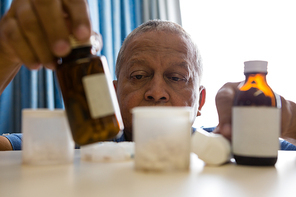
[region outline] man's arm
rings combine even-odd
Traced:
[[[239,83],[227,83],[219,90],[216,96],[216,105],[219,119],[219,123],[214,132],[221,133],[225,137],[231,141],[231,126],[232,106],[234,97]],[[281,137],[291,143],[296,145],[296,105],[294,102],[286,100],[282,97],[281,98],[282,106],[281,111],[282,115],[281,118]]]
[[[13,150],[12,146],[10,142],[6,137],[2,136],[0,136],[0,151],[6,151]]]
[[[12,55],[13,52],[9,47],[5,46],[5,42],[2,41],[1,32],[1,20],[0,23],[0,96],[4,90],[11,81],[15,76],[18,72],[21,67],[21,62],[16,60],[14,56],[15,55]]]
[[[291,143],[295,145],[296,145],[296,105],[294,102],[286,100],[282,97],[281,96],[282,106],[282,116],[281,123],[282,121],[281,128],[281,137]]]

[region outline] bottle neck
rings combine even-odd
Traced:
[[[73,48],[70,53],[66,56],[61,58],[61,63],[65,63],[77,60],[78,59],[85,58],[93,55],[91,51],[92,47],[93,46],[83,46],[81,47]]]
[[[245,82],[249,82],[248,81],[255,83],[253,82],[262,83],[267,83],[266,78],[267,73],[245,73]]]
[[[267,74],[267,72],[252,72],[250,73],[244,73],[245,76],[255,75],[259,74],[260,75],[266,76]]]

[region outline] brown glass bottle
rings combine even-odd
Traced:
[[[232,126],[232,134],[233,154],[237,164],[261,166],[267,166],[274,165],[277,160],[277,152],[279,148],[280,120],[280,112],[281,104],[279,96],[275,94],[267,83],[266,79],[267,71],[267,62],[263,61],[249,61],[245,63],[245,71],[244,71],[246,78],[244,83],[240,85],[236,93],[233,105]]]
[[[72,51],[68,56],[59,59],[57,69],[56,71],[64,102],[66,113],[74,141],[79,145],[84,145],[102,141],[109,140],[117,136],[123,129],[123,125],[115,92],[111,77],[109,72],[107,63],[104,57],[100,57],[91,53],[92,45],[88,43],[78,44],[76,43],[72,45]]]

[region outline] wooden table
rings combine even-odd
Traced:
[[[186,172],[160,173],[148,173],[135,171],[133,165],[133,161],[122,162],[118,163],[98,163],[83,161],[80,160],[80,150],[75,150],[75,158],[73,164],[66,165],[46,166],[30,166],[22,165],[21,151],[16,151],[0,152],[0,197],[69,197],[89,197],[93,196],[102,197],[119,197],[123,196],[130,197],[166,197],[207,196],[248,197],[267,196],[265,197],[282,196],[296,196],[296,151],[279,151],[278,163],[273,167],[251,167],[241,166],[231,163],[218,167],[205,166],[203,161],[199,160],[195,154],[191,155],[190,171]]]

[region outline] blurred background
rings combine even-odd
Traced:
[[[220,87],[227,82],[236,82],[244,80],[243,70],[244,66],[243,62],[250,60],[263,60],[268,61],[268,70],[267,81],[273,90],[287,99],[296,102],[296,91],[294,88],[296,84],[296,28],[295,24],[296,20],[295,1],[291,0],[243,0],[239,1],[235,0],[180,0],[182,23],[183,27],[190,33],[197,44],[203,58],[204,72],[202,83],[207,88],[207,96],[206,103],[202,111],[202,116],[197,118],[195,126],[215,126],[218,122],[215,105],[215,96]]]

